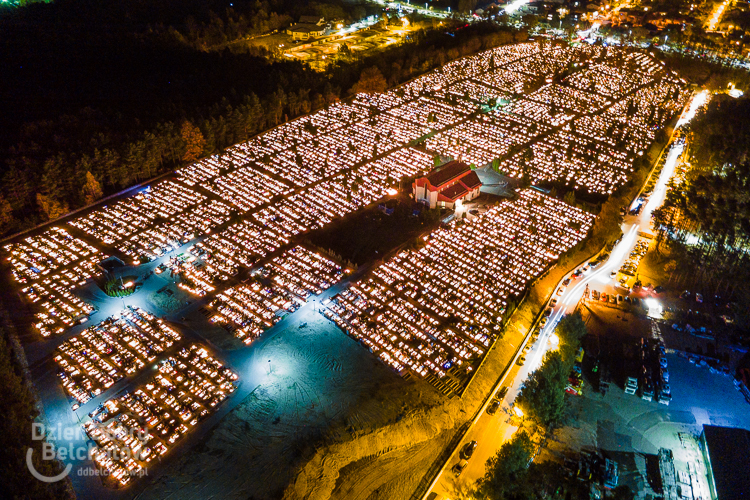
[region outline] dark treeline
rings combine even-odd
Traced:
[[[3,382],[0,386],[0,396],[3,402],[3,417],[0,421],[0,444],[3,450],[3,458],[0,462],[0,475],[3,479],[2,498],[20,498],[45,500],[50,499],[66,500],[75,498],[69,479],[51,483],[39,481],[30,474],[26,462],[27,450],[32,449],[32,463],[37,472],[45,476],[52,477],[63,471],[60,462],[51,460],[42,460],[43,446],[45,441],[32,439],[32,423],[39,423],[38,416],[37,402],[24,375],[24,371],[19,360],[14,354],[21,347],[12,335],[9,316],[5,308],[0,308],[0,376]]]
[[[251,88],[257,93],[265,78],[258,78],[258,64],[248,57],[235,58],[222,54],[200,54],[195,45],[214,44],[203,38],[232,39],[244,33],[246,23],[230,22],[235,11],[251,17],[265,8],[284,9],[294,21],[302,14],[345,10],[332,0],[325,4],[296,0],[278,0],[259,2],[234,2],[214,0],[165,0],[155,4],[144,0],[59,0],[49,4],[32,4],[27,7],[5,11],[0,18],[0,61],[3,71],[0,93],[3,115],[1,141],[14,143],[20,124],[31,121],[54,118],[66,113],[74,113],[85,106],[94,106],[105,112],[119,112],[126,118],[137,116],[142,122],[157,117],[162,118],[186,101],[193,105],[212,104],[236,90]],[[221,26],[221,36],[210,29],[210,25]]]
[[[689,168],[684,182],[669,191],[663,208],[655,212],[657,223],[661,225],[660,241],[665,241],[676,261],[670,268],[674,279],[684,282],[705,294],[715,294],[734,302],[735,323],[746,331],[750,315],[750,199],[747,195],[750,191],[750,98],[734,99],[726,95],[716,95],[705,110],[692,121],[687,138]]]
[[[652,50],[652,54],[662,60],[690,83],[704,86],[710,90],[715,91],[726,90],[731,83],[737,88],[746,91],[750,89],[750,73],[743,68],[730,67],[704,58]]]
[[[65,8],[78,12],[84,2],[63,1],[52,5],[34,5],[0,21],[3,33],[0,65],[9,69],[1,82],[2,135],[5,140],[0,195],[0,234],[12,233],[57,216],[91,201],[246,139],[281,122],[322,107],[348,95],[363,73],[371,75],[376,67],[388,85],[396,85],[456,57],[525,38],[526,34],[490,24],[476,24],[448,35],[444,32],[419,32],[410,42],[360,60],[340,60],[325,73],[316,72],[298,62],[274,60],[227,51],[198,51],[172,39],[146,36],[143,20],[149,17],[133,15],[119,24],[113,13],[110,24],[96,24],[86,17],[76,19]],[[168,22],[170,9],[159,7],[160,17]],[[36,39],[35,48],[29,48],[28,39]],[[125,2],[138,6],[146,2]]]

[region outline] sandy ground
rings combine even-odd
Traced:
[[[315,444],[339,442],[407,417],[421,406],[435,404],[438,398],[430,386],[419,380],[403,380],[318,314],[315,320],[307,319],[308,327],[292,326],[258,342],[251,350],[252,355],[242,368],[250,372],[249,381],[259,384],[191,450],[170,463],[156,481],[147,487],[139,498],[244,498],[265,499],[280,498],[296,467],[313,457]]]
[[[323,499],[328,498],[373,498],[408,499],[429,469],[444,450],[460,425],[472,418],[499,379],[541,307],[563,276],[591,252],[582,251],[567,258],[537,281],[529,293],[527,299],[515,313],[504,336],[488,353],[485,361],[461,398],[443,399],[440,406],[426,405],[403,420],[354,437],[349,441],[318,449],[316,455],[305,464],[285,493],[285,498]]]
[[[421,471],[427,470],[432,464],[435,458],[435,450],[439,450],[450,442],[451,431],[445,431],[433,439],[411,447],[407,447],[375,457],[369,457],[361,459],[348,465],[340,471],[340,477],[330,498],[344,500],[366,500],[408,498],[415,489],[422,478]],[[384,476],[381,472],[385,469],[401,469],[402,474],[392,476]]]
[[[225,364],[240,374],[241,387],[209,420],[161,463],[155,463],[149,475],[122,491],[103,490],[97,478],[77,479],[77,491],[87,498],[247,498],[409,498],[439,457],[463,421],[470,420],[497,381],[545,299],[567,269],[577,262],[575,257],[543,277],[513,318],[504,338],[495,344],[463,397],[445,398],[426,382],[413,377],[405,381],[308,305],[253,342],[249,349],[222,328],[208,324],[197,300],[173,317],[188,339],[206,343]],[[60,413],[56,420],[73,422],[76,418],[55,380],[55,366],[44,361],[49,350],[72,333],[32,351],[31,366],[55,393],[43,399],[60,403],[44,408],[48,415]],[[141,291],[124,300],[137,305],[165,284],[162,277],[152,276]],[[123,301],[102,299],[99,316],[105,317]],[[99,297],[101,290],[85,290]]]

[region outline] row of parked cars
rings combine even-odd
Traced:
[[[650,401],[656,401],[662,404],[669,405],[672,399],[669,374],[665,348],[661,340],[654,344],[647,339],[641,339],[640,353],[641,369],[638,377],[629,377],[626,382],[625,392],[632,395],[638,392],[643,400]]]

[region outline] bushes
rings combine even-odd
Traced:
[[[134,293],[136,289],[135,285],[125,288],[124,288],[121,280],[115,279],[114,278],[106,281],[104,285],[104,290],[107,295],[111,297],[126,297]]]

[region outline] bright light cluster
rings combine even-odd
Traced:
[[[122,378],[139,372],[159,355],[181,338],[180,334],[158,319],[139,308],[130,307],[122,311],[119,317],[109,318],[62,343],[55,354],[54,359],[60,369],[58,373],[67,392],[82,405],[100,394]]]
[[[144,384],[118,398],[108,400],[91,414],[92,419],[83,425],[85,431],[96,444],[92,457],[98,466],[109,473],[116,480],[125,485],[153,459],[165,454],[172,446],[200,421],[206,418],[236,387],[237,375],[210,356],[206,349],[197,345],[193,345],[180,351],[159,364],[157,374]]]
[[[105,244],[111,245],[147,228],[158,218],[169,218],[206,199],[204,195],[173,181],[165,181],[152,188],[148,186],[133,196],[122,199],[111,206],[105,206],[85,216],[71,220],[69,224]]]
[[[73,219],[67,223],[91,243],[66,235],[77,261],[52,268],[45,253],[23,242],[8,246],[17,280],[35,281],[24,293],[43,306],[36,325],[43,335],[60,332],[95,310],[73,295],[72,288],[98,272],[95,266],[112,248],[130,257],[133,264],[161,257],[183,245],[191,245],[190,255],[169,263],[186,278],[182,288],[198,296],[216,292],[225,281],[293,241],[299,235],[318,228],[389,195],[402,179],[420,175],[432,168],[435,155],[450,156],[480,167],[495,162],[498,170],[512,177],[529,176],[531,181],[561,181],[594,193],[609,194],[629,179],[635,159],[644,154],[656,134],[688,97],[684,84],[649,55],[613,47],[552,45],[547,41],[508,45],[454,61],[393,90],[377,94],[357,94],[348,102],[337,102],[177,171],[176,176]],[[100,252],[83,256],[74,248],[95,246]],[[36,238],[51,239],[55,228]]]
[[[430,169],[433,164],[432,156],[412,148],[405,148],[396,151],[376,161],[365,164],[353,173],[341,174],[283,198],[277,202],[256,210],[245,220],[232,225],[224,231],[213,235],[196,244],[194,253],[199,254],[208,272],[223,280],[237,273],[239,266],[250,267],[259,259],[288,243],[298,234],[319,228],[337,218],[369,205],[387,194],[387,186],[392,185],[399,179],[420,174]]]
[[[4,250],[10,255],[6,258],[10,261],[13,276],[18,283],[27,284],[21,291],[31,302],[39,305],[41,310],[36,313],[35,329],[44,337],[61,332],[93,312],[95,308],[74,295],[74,289],[84,284],[88,278],[97,276],[101,273],[96,264],[108,256],[79,238],[74,237],[62,228],[52,227],[39,235],[27,237],[18,243],[5,245]]]
[[[212,322],[224,324],[238,338],[249,344],[265,330],[281,319],[282,315],[294,311],[307,301],[311,295],[319,295],[342,278],[345,271],[333,261],[298,245],[272,260],[268,264],[254,271],[251,277],[252,282],[229,289],[219,294],[211,306],[217,313],[210,318]]]
[[[397,371],[409,369],[422,376],[433,375],[442,378],[454,367],[458,370],[466,363],[481,358],[500,332],[509,298],[519,296],[530,281],[539,275],[565,251],[584,239],[593,222],[595,216],[531,189],[519,192],[519,200],[503,202],[471,221],[432,233],[426,245],[419,250],[403,251],[373,271],[370,278],[337,295],[329,304],[325,314]]]

